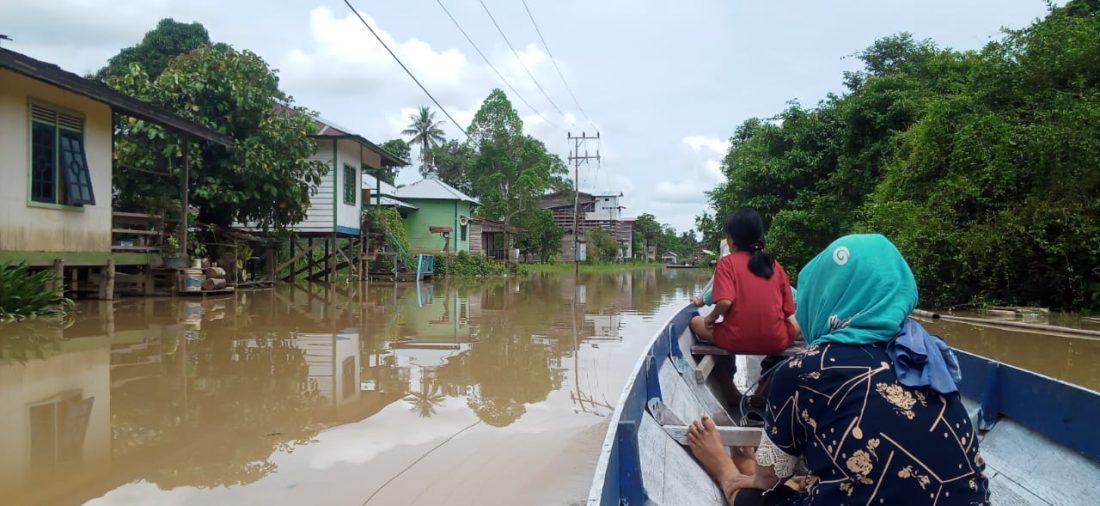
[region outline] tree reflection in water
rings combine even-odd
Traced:
[[[359,422],[402,400],[401,411],[416,419],[433,417],[445,407],[466,405],[481,421],[499,428],[519,421],[533,404],[543,402],[577,371],[576,357],[586,339],[618,340],[619,313],[656,308],[665,297],[680,296],[700,282],[641,271],[611,275],[550,275],[443,282],[417,293],[415,285],[350,287],[350,292],[317,285],[306,288],[286,287],[200,301],[181,299],[135,299],[106,303],[80,302],[80,315],[70,328],[37,327],[26,321],[4,330],[0,347],[0,368],[19,367],[55,355],[63,358],[94,346],[105,367],[81,369],[82,376],[71,374],[68,383],[99,381],[97,406],[103,406],[102,431],[87,436],[89,442],[97,438],[110,462],[93,479],[75,472],[77,463],[50,471],[26,502],[83,502],[127,483],[149,482],[161,489],[228,487],[251,484],[278,469],[278,458],[314,441],[321,430],[338,424]],[[596,331],[587,315],[598,315],[608,324]],[[572,302],[577,293],[585,294],[579,305]]]

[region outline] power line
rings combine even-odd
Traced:
[[[560,129],[561,127],[547,119],[543,114],[521,95],[518,91],[502,74],[491,62],[477,45],[462,27],[456,19],[440,0],[435,0],[450,19],[456,27],[490,68],[505,85],[525,104],[545,122],[555,127]]]
[[[550,50],[546,41],[534,17],[525,0],[522,0],[523,5],[534,27],[536,32],[554,67],[562,82],[565,86],[575,105],[589,123],[594,127],[596,126],[580,104],[576,96],[566,80],[562,72]]]
[[[349,0],[343,0],[347,6],[370,32],[420,88],[457,128],[462,132],[464,136],[469,137],[466,131],[425,87],[416,77],[411,71],[398,57],[352,5]]]
[[[518,53],[497,22],[486,5],[483,0],[479,0],[479,2],[502,37],[503,38],[517,60],[542,94],[559,114],[564,118],[566,117],[562,110],[550,97],[546,92],[530,70],[522,60]]]

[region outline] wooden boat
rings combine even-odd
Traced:
[[[722,427],[723,440],[729,446],[756,445],[761,429],[735,426],[715,394],[714,378],[704,378],[707,358],[692,354],[693,337],[687,326],[696,309],[690,305],[670,319],[635,365],[610,421],[588,499],[588,505],[720,505],[726,503],[720,490],[693,458],[686,446],[685,425],[707,413]],[[1093,504],[1100,495],[1100,439],[1094,426],[1100,419],[1100,393],[962,351],[957,351],[963,375],[960,390],[976,424],[983,432],[981,446],[994,504]]]
[[[666,264],[664,268],[673,269],[692,269],[703,268],[706,266],[698,265],[692,265],[670,264]]]

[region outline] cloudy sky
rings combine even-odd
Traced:
[[[678,0],[526,0],[551,50],[587,116],[581,113],[559,78],[520,0],[483,0],[537,80],[562,113],[543,96],[494,27],[479,0],[353,0],[356,7],[464,128],[490,89],[505,86],[439,7],[443,3],[505,78],[533,108],[508,91],[528,130],[564,158],[568,153],[567,132],[600,130],[603,161],[581,169],[581,188],[623,191],[629,216],[649,212],[680,230],[688,229],[705,206],[704,191],[722,179],[718,164],[736,126],[749,117],[774,115],[792,99],[811,106],[832,91],[840,91],[841,72],[858,67],[850,56],[882,36],[907,31],[957,49],[979,48],[1006,27],[1019,28],[1046,12],[1042,0]],[[52,0],[1,0],[0,31],[15,39],[4,46],[82,74],[99,68],[120,49],[134,44],[163,17],[204,24],[214,40],[255,51],[280,71],[283,87],[300,104],[379,143],[397,136],[416,107],[430,102],[340,0]],[[415,169],[408,168],[398,182],[415,181]],[[460,130],[448,124],[448,134],[458,136]]]

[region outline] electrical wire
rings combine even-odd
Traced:
[[[545,122],[556,128],[560,129],[561,127],[548,119],[525,98],[518,91],[502,74],[491,62],[489,59],[467,33],[452,14],[440,0],[436,0],[436,2],[460,32],[495,74],[515,95],[521,101]]]
[[[387,51],[401,67],[414,81],[420,88],[456,127],[461,131],[464,136],[469,137],[466,131],[451,115],[441,104],[426,88],[416,77],[411,71],[398,57],[394,52],[383,40],[376,31],[372,28],[352,5],[349,0],[343,1],[352,12]]]
[[[547,93],[538,81],[519,55],[517,51],[505,34],[493,15],[483,0],[479,0],[479,2],[502,37],[512,52],[516,59],[538,89],[551,105],[562,117],[567,119],[564,113],[560,108]]]
[[[585,118],[594,128],[598,128],[587,114],[579,102],[571,87],[569,85],[550,50],[546,41],[534,17],[525,0],[521,1],[534,27],[536,32],[554,67],[562,82],[567,90],[575,105]]]

